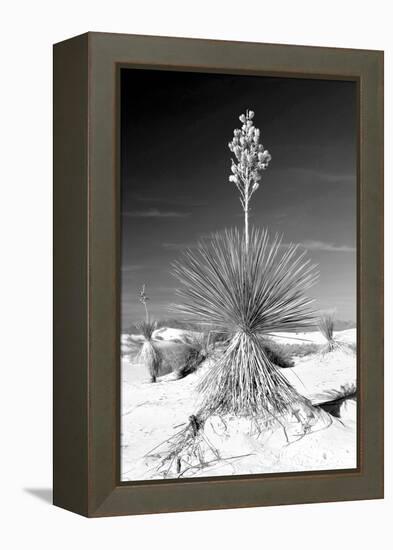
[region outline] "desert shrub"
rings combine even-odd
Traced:
[[[211,340],[211,332],[195,332],[193,333],[189,333],[184,336],[184,342],[187,347],[184,359],[184,363],[179,367],[177,371],[179,379],[183,378],[188,375],[196,371],[199,367],[207,358],[210,354],[213,348],[213,344]]]
[[[261,339],[264,351],[268,358],[273,364],[282,368],[291,368],[294,366],[294,362],[292,358],[291,351],[288,346],[283,345],[276,342],[270,338],[263,338]]]
[[[211,337],[210,335],[212,346],[217,346],[226,344],[230,341],[231,335],[227,332],[223,332],[219,330],[215,329],[211,331]]]
[[[177,370],[177,375],[179,379],[181,379],[195,372],[203,362],[206,358],[205,354],[202,350],[200,351],[192,347],[189,347],[186,353],[184,358],[184,362]]]
[[[330,352],[339,350],[346,351],[357,351],[353,349],[353,344],[347,344],[347,343],[338,341],[334,336],[334,316],[328,313],[325,313],[321,315],[319,323],[319,328],[326,341],[326,343],[323,347],[321,351],[323,355]]]
[[[319,407],[333,416],[340,418],[341,414],[341,407],[344,402],[348,400],[356,400],[357,394],[357,389],[355,383],[350,383],[341,386],[339,390],[332,390],[324,392],[324,401],[318,405]]]
[[[268,356],[260,336],[266,336],[275,331],[303,330],[316,324],[311,300],[306,295],[306,291],[315,281],[317,274],[314,266],[304,259],[304,252],[298,254],[296,246],[289,246],[282,254],[279,237],[270,240],[267,232],[254,229],[250,234],[247,248],[244,237],[236,229],[213,235],[208,241],[201,241],[196,249],[186,250],[181,261],[175,264],[174,272],[182,286],[178,292],[181,302],[176,309],[181,314],[210,326],[217,326],[225,333],[230,333],[232,337],[223,354],[206,374],[199,386],[202,398],[202,407],[214,411],[241,413],[251,413],[266,411],[284,412],[290,410],[293,401],[300,398]]]
[[[305,357],[309,355],[317,354],[320,350],[321,346],[315,343],[311,342],[301,342],[303,343],[289,344],[284,344],[283,347],[290,354],[292,358],[295,357]]]
[[[267,340],[268,344],[272,349],[279,356],[277,365],[285,367],[285,363],[293,363],[293,357],[304,357],[315,354],[320,353],[321,345],[313,342],[284,343],[277,341],[270,338],[265,340]],[[283,365],[280,364],[280,356],[283,363]],[[273,363],[275,361],[272,359]]]
[[[326,340],[326,346],[325,351],[329,352],[334,350],[336,346],[336,343],[334,339],[334,323],[333,316],[329,314],[325,314],[321,316],[319,323],[319,327],[322,334]]]
[[[341,385],[339,389],[332,389],[324,392],[326,402],[332,402],[340,400],[355,399],[357,394],[357,386],[353,383],[346,383],[348,384]]]

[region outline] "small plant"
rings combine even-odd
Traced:
[[[341,416],[341,408],[344,402],[351,400],[356,400],[357,396],[357,389],[355,383],[349,383],[341,386],[339,390],[332,390],[324,392],[324,401],[318,404],[319,407],[333,416],[340,418]]]
[[[184,342],[187,347],[184,362],[180,367],[177,372],[179,380],[196,371],[199,367],[210,355],[213,348],[213,344],[210,332],[192,332],[184,336]]]
[[[291,350],[286,347],[279,344],[270,338],[263,338],[262,341],[264,348],[265,353],[270,361],[275,365],[282,368],[292,368],[295,364],[292,358]]]
[[[214,348],[224,345],[228,344],[230,340],[231,336],[228,332],[222,331],[217,331],[215,330],[211,332],[211,341]]]
[[[319,353],[320,349],[320,345],[312,342],[303,342],[305,343],[293,344],[287,344],[283,347],[290,353],[291,357],[304,357],[315,354]]]
[[[162,352],[153,338],[154,332],[157,328],[157,321],[150,321],[147,306],[148,297],[146,294],[146,286],[143,284],[140,294],[140,300],[145,308],[145,320],[138,324],[137,325],[138,330],[140,331],[143,337],[143,341],[141,349],[138,355],[138,360],[142,362],[147,368],[150,374],[151,383],[155,383],[159,374],[163,359]]]
[[[150,376],[151,382],[156,382],[163,359],[162,353],[158,346],[153,339],[153,334],[157,327],[156,321],[144,321],[137,325],[144,338],[143,344],[138,356],[138,358],[148,369]]]
[[[325,313],[321,315],[319,323],[319,328],[326,341],[325,345],[322,349],[322,355],[338,350],[344,350],[347,346],[343,343],[338,341],[334,336],[334,318],[332,314],[328,313]]]
[[[324,392],[325,403],[330,403],[335,401],[351,399],[356,399],[357,393],[357,388],[354,382],[350,382],[340,386],[340,389],[332,389]]]

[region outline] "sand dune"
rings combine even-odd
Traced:
[[[204,476],[351,468],[356,468],[356,401],[351,398],[343,403],[340,412],[342,418],[336,418],[318,408],[312,428],[306,436],[299,436],[299,426],[296,420],[287,423],[286,430],[274,428],[256,436],[255,431],[249,421],[232,417],[225,420],[226,428],[222,430],[221,419],[213,417],[204,429],[215,448],[219,449],[222,460],[214,460],[201,470],[192,469],[181,475]],[[199,371],[179,381],[172,372],[159,378],[156,384],[149,383],[147,373],[142,365],[130,363],[130,355],[124,354],[122,360],[122,433],[121,437],[122,453],[122,480],[151,479],[164,476],[159,467],[161,456],[146,456],[155,447],[186,426],[190,415],[198,411],[198,397],[196,386],[200,377],[210,366],[208,360]],[[317,405],[331,400],[351,388],[356,388],[356,355],[350,351],[341,350],[324,355],[316,354],[301,358],[295,358],[295,367],[281,371],[298,391]],[[160,329],[163,340],[160,345],[169,346],[181,337],[180,329]],[[335,335],[343,342],[354,343],[356,339],[356,329],[349,329]],[[308,340],[317,343],[323,343],[318,333],[304,333]],[[300,334],[279,333],[280,340],[304,336]],[[129,347],[129,341],[123,337],[122,346]]]

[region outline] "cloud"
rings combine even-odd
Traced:
[[[140,202],[149,203],[157,203],[162,204],[193,207],[194,206],[204,206],[209,203],[206,201],[196,200],[191,197],[178,196],[170,197],[159,196],[155,195],[134,194],[130,196],[136,200]]]
[[[347,253],[355,253],[357,248],[345,245],[338,245],[333,243],[314,240],[306,240],[298,244],[299,246],[312,251],[336,252]],[[190,242],[163,242],[162,247],[168,250],[173,250],[180,251],[184,249],[192,249],[197,247],[199,241],[194,241]],[[280,246],[284,248],[287,248],[297,243],[288,243],[282,242]],[[211,238],[211,235],[200,235],[200,239],[207,241]]]
[[[152,208],[152,209],[136,211],[128,211],[122,213],[122,216],[126,217],[139,218],[153,218],[172,219],[185,218],[190,216],[190,213],[185,212],[169,211],[161,210]]]
[[[320,179],[326,180],[327,182],[332,183],[336,183],[351,184],[355,182],[356,180],[356,175],[354,174],[336,174],[322,173],[320,174],[319,175]]]
[[[171,250],[196,249],[201,241],[206,242],[204,243],[211,241],[213,234],[211,233],[199,233],[194,241],[176,242],[163,242],[161,247]],[[218,231],[219,233],[223,231]]]
[[[320,251],[334,252],[338,252],[351,253],[356,252],[356,248],[345,245],[335,245],[337,244],[313,240],[307,240],[299,244],[303,247],[309,250]]]
[[[191,248],[195,248],[197,243],[195,242],[184,242],[176,243],[168,242],[164,242],[163,244],[162,242],[162,247],[168,250],[181,250]]]
[[[356,181],[356,173],[340,172],[329,172],[322,170],[321,171],[313,169],[299,168],[293,168],[289,170],[295,174],[312,182],[316,178],[323,181],[327,183],[351,184]]]
[[[145,265],[141,264],[128,264],[130,265],[125,265],[121,267],[121,271],[124,273],[133,272],[141,270],[145,268]]]
[[[343,245],[337,245],[333,243],[314,240],[307,240],[298,243],[294,242],[290,243],[286,242],[282,242],[280,246],[284,248],[288,248],[297,244],[301,247],[311,251],[333,252],[350,253],[356,253],[356,248],[351,246]]]

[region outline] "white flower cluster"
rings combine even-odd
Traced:
[[[140,296],[139,299],[142,304],[146,305],[146,302],[149,301],[149,297],[146,294],[146,286],[144,283],[140,292]]]
[[[229,177],[229,181],[235,183],[241,194],[241,201],[244,208],[248,207],[248,202],[252,194],[258,189],[261,178],[261,172],[266,169],[271,159],[271,155],[263,146],[259,141],[260,137],[260,130],[254,126],[253,121],[254,115],[253,111],[247,110],[246,114],[240,115],[239,120],[243,123],[241,129],[235,129],[232,141],[228,143],[229,150],[235,155],[237,163],[231,158],[232,164],[231,169],[232,173]]]

